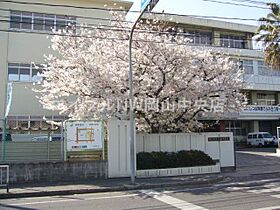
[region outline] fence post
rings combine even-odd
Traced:
[[[64,156],[64,138],[65,140],[64,135],[64,121],[61,121],[61,158],[64,162],[65,161]]]
[[[5,161],[6,159],[6,142],[7,138],[6,140],[7,135],[6,128],[6,118],[4,118],[3,122],[4,120],[3,127],[3,136],[2,151],[2,161]]]
[[[50,148],[49,144],[51,139],[50,138],[50,132],[52,131],[48,131],[48,135],[47,144],[47,160],[49,160],[50,156],[50,149],[49,146]]]

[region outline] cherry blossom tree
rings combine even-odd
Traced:
[[[179,31],[175,32],[169,23],[154,19],[143,21],[138,24],[133,40],[133,82],[135,102],[135,113],[137,129],[152,132],[165,132],[190,131],[199,127],[204,126],[197,120],[205,114],[213,116],[217,119],[226,112],[239,111],[244,104],[244,96],[240,91],[243,85],[243,71],[228,57],[211,49],[195,47],[189,37]],[[110,26],[81,26],[72,31],[62,31],[51,38],[53,54],[46,57],[46,63],[41,87],[36,90],[39,94],[39,98],[44,108],[57,111],[74,119],[83,119],[105,117],[105,118],[116,117],[127,119],[128,95],[129,91],[128,84],[128,40],[130,23],[124,21],[118,16],[110,22]]]

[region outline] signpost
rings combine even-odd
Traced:
[[[158,1],[158,0],[155,1],[151,0],[141,0],[140,4],[136,1],[132,7],[131,10],[135,11],[135,8],[138,12],[137,7],[141,6],[140,7],[140,15],[136,14],[135,16],[131,16],[130,21],[134,22],[130,31],[129,42],[129,91],[130,89],[129,96],[129,104],[130,110],[129,108],[130,128],[129,134],[130,138],[130,157],[131,177],[131,183],[134,184],[135,182],[136,169],[135,164],[136,160],[135,159],[135,144],[134,115],[134,110],[133,103],[134,105],[133,86],[133,82],[132,61],[132,41],[133,33],[137,24],[138,20],[139,20],[146,10],[149,5],[150,9],[151,11]],[[130,17],[131,12],[128,12],[128,16],[126,17]],[[149,4],[151,4],[151,2],[156,2],[152,5]]]

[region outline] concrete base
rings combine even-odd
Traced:
[[[137,170],[136,174],[137,178],[142,178],[161,177],[179,176],[188,175],[196,175],[203,174],[220,173],[221,169],[220,168],[220,164],[215,164],[217,165],[203,166],[189,167],[181,168],[177,168],[159,169],[139,170]]]
[[[71,161],[63,162],[52,162],[30,163],[9,163],[10,169],[10,183],[23,183],[30,182],[34,183],[38,182],[69,181],[78,181],[97,178],[107,178],[108,172],[107,167],[107,161],[100,160],[96,161],[81,161],[69,162]]]
[[[276,151],[276,155],[280,157],[280,148],[277,148]]]

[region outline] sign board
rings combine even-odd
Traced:
[[[141,7],[140,10],[141,12],[146,9],[146,7],[150,4],[151,0],[141,0],[141,5],[140,3]]]
[[[66,131],[66,145],[67,151],[78,151],[93,150],[97,150],[102,149],[102,124],[101,122],[91,121],[67,121],[65,125]]]
[[[208,140],[209,142],[214,141],[230,141],[230,137],[208,137]]]
[[[149,7],[149,11],[151,11],[155,6],[158,2],[160,0],[135,0],[134,3],[128,12],[125,18],[126,18],[127,21],[133,22],[137,21],[140,17],[141,13]]]

